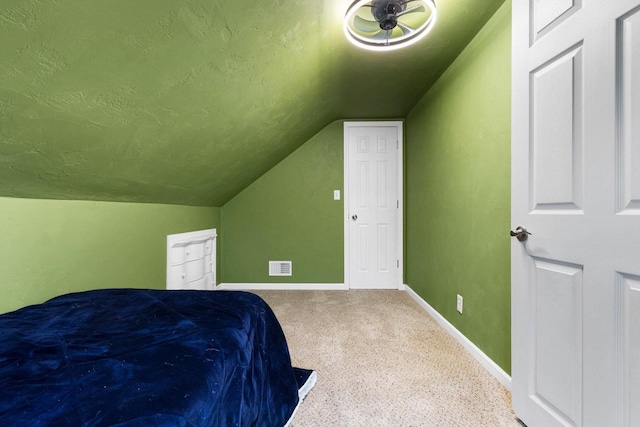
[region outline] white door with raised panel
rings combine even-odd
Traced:
[[[402,129],[402,122],[345,122],[345,283],[348,288],[361,289],[400,289],[402,281],[401,254],[401,211]]]
[[[512,227],[524,227],[529,233],[512,240],[512,395],[515,414],[530,427],[579,426],[640,426],[640,0],[513,0]]]

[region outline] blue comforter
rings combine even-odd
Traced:
[[[108,289],[69,294],[0,316],[0,426],[283,426],[292,415],[298,402],[298,382],[308,377],[308,372],[292,368],[285,338],[280,326],[269,306],[256,295],[244,292]]]

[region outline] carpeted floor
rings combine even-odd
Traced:
[[[288,341],[294,366],[315,369],[318,375],[317,384],[304,401],[293,421],[294,427],[408,426],[433,427],[476,426],[520,426],[510,408],[510,393],[403,291],[255,291],[271,305],[282,325]]]

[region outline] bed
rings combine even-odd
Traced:
[[[268,305],[256,295],[244,292],[213,291],[180,291],[125,289],[106,289],[68,294],[0,316],[0,426],[284,426],[289,424],[299,404],[315,382],[315,372],[292,367],[288,348],[281,327]]]

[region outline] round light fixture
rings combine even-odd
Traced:
[[[357,46],[371,50],[395,50],[412,44],[423,38],[435,24],[437,17],[437,10],[434,0],[356,0],[347,10],[344,21],[344,31],[347,39]]]

